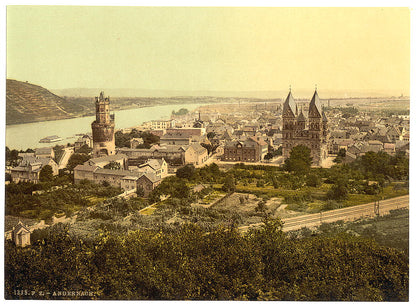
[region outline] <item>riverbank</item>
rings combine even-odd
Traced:
[[[91,132],[91,123],[95,120],[95,116],[86,116],[67,119],[38,122],[10,125],[6,126],[6,139],[5,145],[11,149],[24,150],[28,148],[36,148],[71,143],[77,140],[76,134]],[[114,111],[116,129],[132,127],[140,125],[144,122],[153,120],[166,119],[171,117],[172,110],[178,110],[185,107],[189,110],[193,110],[206,104],[200,103],[182,103],[180,104],[162,105]],[[39,143],[39,140],[47,136],[51,136],[56,135],[64,139],[55,143]]]

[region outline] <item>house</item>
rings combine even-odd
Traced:
[[[39,180],[39,174],[43,167],[47,165],[51,166],[53,175],[57,175],[59,171],[57,163],[51,158],[40,158],[27,156],[22,159],[18,166],[10,169],[10,173],[12,178],[12,181],[17,183],[22,181],[25,182],[32,182],[37,183]]]
[[[85,180],[94,181],[94,177],[93,175],[94,171],[98,169],[99,167],[95,165],[83,164],[84,165],[79,165],[74,168],[74,181],[76,184],[80,182],[81,180]]]
[[[99,168],[93,171],[93,182],[98,184],[105,183],[105,182],[112,186],[119,187],[121,187],[122,179],[127,176],[139,176],[139,173],[126,170],[118,169],[105,169]]]
[[[191,136],[188,134],[183,133],[179,131],[169,131],[171,132],[167,132],[161,137],[160,138],[160,144],[163,145],[180,145],[185,146],[190,144],[191,142]]]
[[[76,142],[74,143],[74,147],[75,151],[79,150],[81,147],[85,145],[92,149],[93,145],[93,142],[92,135],[87,134],[83,134],[85,135],[80,136]]]
[[[29,245],[31,244],[30,237],[31,232],[29,228],[24,224],[20,221],[19,221],[17,225],[12,229],[11,236],[12,241],[14,242],[16,246],[24,247]]]
[[[258,146],[260,155],[260,160],[264,159],[264,157],[268,152],[268,148],[269,146],[267,142],[262,139],[264,138],[257,136],[254,137],[248,138],[256,142]]]
[[[144,142],[142,138],[132,138],[130,141],[130,148],[132,149],[136,149],[137,147],[138,146],[143,144]]]
[[[165,129],[170,128],[175,126],[175,120],[152,120],[151,123],[151,128],[154,129],[158,130],[159,129]]]
[[[398,128],[396,126],[392,126],[387,130],[386,134],[392,142],[398,141],[399,140],[403,140],[403,136],[400,132]]]
[[[52,147],[44,147],[42,148],[37,148],[36,147],[34,156],[38,158],[50,158],[54,159],[55,157],[55,153]]]
[[[143,197],[147,197],[153,189],[159,185],[161,181],[161,177],[154,175],[156,174],[143,174],[138,178],[137,183],[137,190],[142,189],[143,191]]]
[[[204,162],[208,160],[208,153],[207,149],[201,146],[200,144],[196,143],[192,143],[187,149],[185,152],[185,163],[188,164],[200,165],[204,163]]]
[[[226,142],[224,149],[224,153],[221,160],[228,161],[235,161],[252,162],[256,162],[261,160],[262,156],[262,150],[259,144],[254,140],[250,138],[244,140],[239,140]]]
[[[168,145],[158,146],[154,145],[149,149],[134,149],[124,148],[118,149],[118,154],[123,154],[127,156],[128,160],[128,166],[138,166],[144,163],[148,160],[152,158],[159,159],[164,159],[169,166],[180,166],[185,164],[185,152],[188,146],[174,145]]]
[[[105,168],[104,167],[112,162],[120,164],[121,169],[125,169],[127,164],[127,156],[123,154],[116,154],[114,155],[103,156],[99,157],[93,158],[87,161],[86,164],[88,164],[91,166],[96,166],[101,168]]]
[[[168,174],[168,165],[165,160],[163,158],[159,159],[149,159],[144,163],[140,165],[136,166],[130,166],[129,164],[129,170],[132,171],[143,173],[154,173],[162,178],[166,177]]]
[[[394,155],[396,153],[395,144],[393,143],[384,143],[383,146],[383,151],[390,155]]]
[[[137,184],[138,176],[130,175],[123,177],[120,182],[120,186],[125,192],[128,191],[136,190],[137,188]]]

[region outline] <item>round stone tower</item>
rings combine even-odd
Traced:
[[[109,114],[109,105],[110,101],[109,97],[104,98],[104,92],[101,92],[99,97],[95,97],[96,113],[96,120],[91,124],[92,128],[93,140],[93,156],[97,157],[115,154],[115,143],[114,130],[115,126],[114,121],[114,116]]]

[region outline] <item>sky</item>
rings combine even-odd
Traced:
[[[321,88],[335,90],[351,89],[360,90],[388,90],[397,95],[409,93],[410,81],[410,10],[406,8],[271,8],[237,7],[219,8],[209,7],[119,7],[66,6],[7,6],[7,77],[40,85],[49,89],[80,88],[127,88],[187,91],[268,91],[288,89],[290,84],[293,89],[314,89],[316,83]]]

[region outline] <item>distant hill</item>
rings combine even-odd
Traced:
[[[53,92],[64,97],[93,97],[102,91],[109,94],[112,97],[160,97],[202,97],[206,96],[232,98],[258,98],[265,99],[286,98],[288,90],[285,85],[276,90],[272,91],[208,91],[210,90],[200,91],[193,90],[187,91],[155,89],[125,88],[78,88],[54,89]],[[347,89],[343,90],[323,89],[317,89],[321,98],[339,98],[362,97],[383,97],[398,96],[403,92],[400,90],[359,90]],[[293,89],[294,96],[298,99],[302,98],[309,99],[312,97],[314,90],[313,86],[309,89]]]
[[[57,120],[85,116],[93,116],[95,112],[94,98],[102,91],[111,96],[111,111],[161,105],[198,103],[203,104],[228,103],[237,103],[241,101],[274,101],[285,98],[288,90],[270,91],[246,91],[242,92],[226,91],[180,91],[133,89],[99,89],[87,88],[57,89],[52,92],[40,86],[7,78],[6,89],[6,125],[53,120]],[[333,91],[324,89],[318,91],[322,99],[331,99],[331,101],[336,98],[382,96],[380,91],[368,91],[364,92],[354,91]],[[309,100],[313,93],[313,89],[304,90],[300,89],[294,92],[295,99]]]
[[[79,112],[79,108],[72,103],[52,93],[43,87],[25,82],[9,79],[6,80],[6,125],[51,120],[56,120],[75,117]]]

